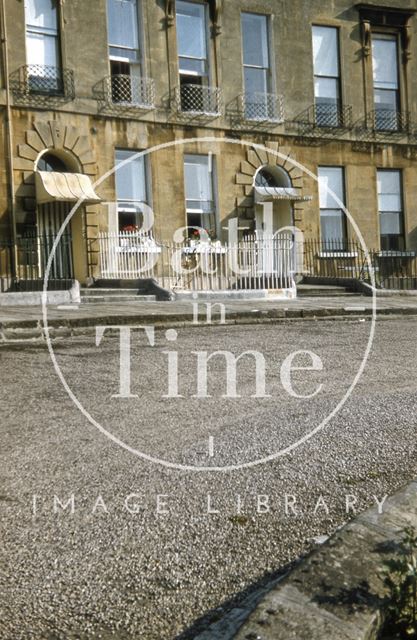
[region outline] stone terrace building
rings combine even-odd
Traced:
[[[81,195],[87,199],[71,221],[72,275],[82,282],[97,274],[99,255],[95,239],[100,231],[116,232],[142,225],[144,203],[154,210],[153,236],[163,242],[171,239],[176,228],[196,226],[206,228],[212,238],[224,240],[228,221],[237,218],[240,235],[266,228],[265,212],[272,212],[273,231],[285,225],[296,225],[310,238],[340,244],[340,250],[355,233],[338,203],[312,178],[291,162],[301,163],[346,204],[370,248],[406,252],[417,248],[417,0],[381,0],[377,3],[358,3],[347,0],[55,0],[2,0],[2,39],[1,136],[4,153],[0,155],[0,236],[3,243],[19,244],[21,237],[56,233],[69,210]],[[93,188],[93,183],[135,152],[168,145],[128,164]],[[15,273],[19,275],[21,256],[15,251]],[[266,145],[270,153],[251,144]]]

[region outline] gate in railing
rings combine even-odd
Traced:
[[[0,292],[16,290],[23,291],[37,291],[42,290],[46,267],[54,244],[56,239],[56,235],[44,233],[40,235],[33,234],[17,238],[15,244],[10,240],[6,241],[0,240]],[[49,268],[48,289],[65,289],[70,287],[74,278],[72,250],[72,239],[70,234],[65,234],[61,236]]]
[[[98,239],[99,244],[101,279],[126,279],[155,278],[163,287],[176,290],[214,291],[233,289],[290,289],[294,287],[295,248],[291,233],[261,238],[251,237],[235,244],[215,242],[194,242],[190,240],[183,243],[158,243],[152,238],[139,233],[121,232],[119,233],[100,233]]]

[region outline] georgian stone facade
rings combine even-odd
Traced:
[[[94,183],[114,167],[116,149],[139,151],[161,146],[147,158],[148,201],[155,214],[154,236],[162,240],[169,240],[176,229],[187,225],[186,198],[184,183],[184,155],[209,154],[214,165],[213,198],[215,205],[215,234],[222,239],[229,219],[238,217],[240,229],[256,230],[254,183],[259,168],[279,166],[288,173],[291,187],[310,199],[291,202],[292,221],[310,238],[321,238],[318,182],[291,162],[300,163],[316,176],[319,167],[344,167],[345,203],[370,248],[380,247],[380,216],[378,206],[377,169],[395,169],[401,172],[404,249],[417,250],[417,20],[415,0],[382,0],[376,5],[358,5],[347,0],[233,0],[201,3],[207,7],[207,44],[208,86],[219,90],[218,111],[201,107],[193,110],[181,103],[176,10],[175,0],[138,0],[141,76],[152,80],[152,104],[147,106],[118,98],[109,77],[114,69],[109,62],[107,1],[60,0],[59,6],[59,45],[62,68],[73,72],[73,84],[65,97],[31,90],[24,68],[28,61],[25,31],[25,3],[20,0],[5,0],[7,60],[3,49],[0,134],[5,153],[0,155],[0,235],[4,238],[36,228],[38,216],[34,178],[38,160],[48,150],[62,160],[69,170],[87,174]],[[244,93],[241,12],[267,16],[271,96],[282,96],[283,117],[248,118],[241,99]],[[324,126],[314,109],[315,102],[312,25],[338,28],[340,103],[347,115],[331,126]],[[73,221],[73,241],[77,257],[76,276],[82,281],[93,274],[98,257],[93,244],[98,231],[118,228],[117,208],[108,204],[116,201],[114,173],[95,188],[103,203],[80,208]],[[374,102],[372,39],[378,33],[397,41],[399,114],[398,126],[380,127],[373,118]],[[12,170],[14,194],[7,193]],[[12,119],[7,127],[7,101]],[[269,152],[247,144],[267,146]],[[174,145],[185,139],[200,140]],[[346,233],[352,237],[353,231],[348,224]],[[10,142],[13,156],[7,156]]]

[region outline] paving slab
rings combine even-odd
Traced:
[[[251,317],[288,318],[359,314],[371,315],[373,302],[371,297],[338,296],[304,297],[293,300],[243,300],[223,301],[211,300],[209,304],[221,303],[225,305],[226,318]],[[148,301],[139,302],[114,302],[74,305],[48,305],[48,320],[54,323],[61,321],[80,324],[85,320],[91,324],[91,320],[141,318],[147,321],[154,319],[192,321],[196,303],[191,301],[160,302]],[[42,307],[10,306],[0,308],[0,325],[5,326],[37,325],[42,319]],[[382,315],[387,314],[417,314],[417,297],[405,296],[377,298],[377,312]],[[202,322],[206,309],[206,302],[198,301],[198,308]],[[212,312],[214,319],[216,309]]]

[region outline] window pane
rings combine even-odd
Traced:
[[[339,209],[333,210],[320,211],[321,233],[322,241],[331,241],[342,240],[344,237],[344,218],[343,220],[344,213]]]
[[[200,4],[178,0],[176,4],[176,17],[177,37],[178,55],[185,57],[206,59],[207,55],[205,13],[205,6]]]
[[[378,198],[380,212],[384,211],[393,212],[402,210],[401,185],[401,177],[399,171],[378,171],[377,176]]]
[[[377,178],[378,194],[383,194],[394,193],[399,195],[401,192],[401,176],[399,170],[381,170],[377,172]]]
[[[327,209],[340,208],[340,205],[336,202],[334,198],[326,189],[331,189],[340,200],[344,204],[344,184],[343,169],[340,167],[319,167],[318,171],[319,183],[319,198],[320,208]]]
[[[141,227],[142,223],[142,216],[139,214],[142,212],[138,211],[127,212],[125,211],[119,211],[118,215],[119,217],[119,231],[134,231],[136,227]]]
[[[376,88],[394,89],[398,89],[398,62],[397,43],[396,39],[390,39],[374,37],[372,41],[373,73],[374,84]]]
[[[58,28],[57,5],[57,0],[26,0],[26,24],[28,25],[37,27],[43,30],[50,29],[56,32]]]
[[[206,74],[206,61],[204,60],[179,57],[179,72],[190,75],[203,76]]]
[[[269,68],[268,35],[267,20],[267,16],[246,13],[242,13],[242,27],[243,49],[243,61],[244,65],[251,65],[265,68]]]
[[[137,64],[140,58],[138,49],[129,49],[120,47],[116,47],[110,46],[109,49],[110,56],[113,60],[123,62],[129,65],[129,63]],[[130,76],[130,67],[126,73]]]
[[[321,103],[326,103],[333,104],[338,101],[339,97],[338,84],[338,79],[315,77],[315,92],[316,102]]]
[[[126,47],[135,50],[139,50],[138,15],[137,0],[107,0],[108,16],[108,36],[110,45]],[[129,57],[129,52],[124,54]]]
[[[26,37],[27,59],[27,63],[30,65],[34,65],[58,67],[59,65],[58,50],[58,39],[54,36],[47,36],[40,34],[28,32]],[[43,73],[40,69],[38,73]]]
[[[267,71],[263,69],[251,68],[246,67],[244,70],[244,74],[245,94],[251,94],[258,92],[264,94],[268,92],[268,82]],[[248,99],[251,99],[249,95]]]
[[[401,211],[402,207],[401,196],[396,194],[382,194],[378,196],[379,210],[380,212],[389,211]]]
[[[184,161],[185,183],[185,192],[187,203],[187,208],[195,209],[208,210],[213,208],[212,176],[209,165],[209,158],[206,156],[196,156],[186,155]]]
[[[374,92],[375,106],[379,110],[388,110],[397,111],[397,100],[398,96],[397,91],[376,89]]]
[[[147,202],[145,167],[145,162],[143,157],[139,157],[125,165],[125,166],[116,171],[116,189],[117,199],[119,202],[124,200],[128,201],[143,202]],[[116,150],[116,166],[126,159],[135,155],[136,151],[120,150]]]
[[[314,74],[320,76],[326,76],[339,77],[338,29],[337,28],[329,27],[313,26],[313,48]]]
[[[381,235],[398,235],[402,233],[401,226],[401,214],[398,212],[380,212],[380,231]]]

